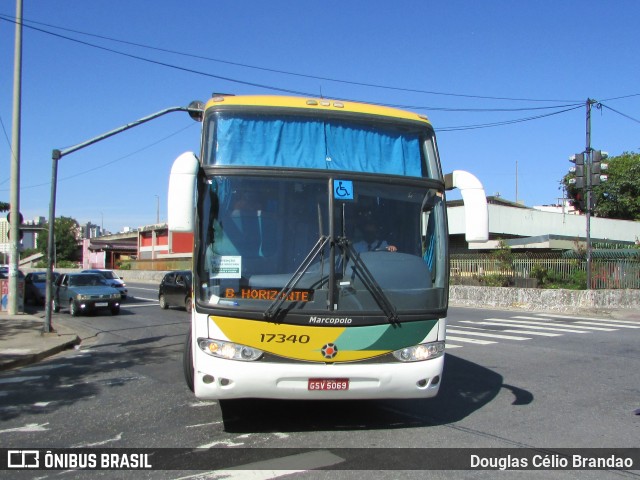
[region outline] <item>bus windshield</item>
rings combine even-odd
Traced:
[[[436,311],[446,306],[446,270],[444,248],[445,237],[442,194],[433,188],[415,185],[390,185],[382,180],[353,178],[341,173],[336,179],[283,176],[212,176],[207,181],[206,192],[200,195],[201,234],[198,264],[200,282],[199,301],[217,307],[254,311],[273,318],[273,303],[291,313],[326,314],[328,310],[346,314],[368,313],[369,322],[399,320],[413,312]]]

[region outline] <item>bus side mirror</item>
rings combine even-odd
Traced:
[[[486,242],[489,236],[488,215],[488,210],[485,191],[479,179],[470,173],[462,170],[456,170],[451,173],[445,175],[445,190],[451,190],[455,188],[460,189],[464,204],[465,218],[465,238],[467,242]]]
[[[179,156],[173,163],[169,180],[168,203],[168,227],[170,231],[179,232],[194,232],[195,199],[199,162],[193,152],[186,152]]]

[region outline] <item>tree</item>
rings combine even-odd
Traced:
[[[9,203],[1,202],[0,200],[0,212],[2,212],[9,211],[10,207],[10,205]]]
[[[595,216],[615,219],[640,221],[640,153],[626,152],[619,156],[609,158],[605,161],[609,166],[608,170],[602,172],[607,174],[608,179],[597,186],[592,187],[592,196],[594,203],[593,213]],[[584,213],[586,208],[584,191],[568,183],[569,179],[573,178],[573,174],[569,173],[563,178],[563,182],[567,188],[569,198],[577,209]]]
[[[78,222],[72,218],[63,216],[55,219],[55,253],[57,262],[64,260],[74,261],[77,259],[78,245],[80,238],[80,230]],[[48,243],[48,223],[42,233],[38,236],[37,249],[47,257]]]

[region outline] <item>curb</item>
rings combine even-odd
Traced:
[[[76,335],[72,335],[70,339],[53,346],[47,349],[42,350],[36,353],[21,355],[16,358],[6,360],[0,363],[0,371],[8,370],[36,363],[50,356],[52,356],[65,350],[72,348],[81,343],[80,338]],[[41,335],[59,335],[56,333],[44,334]]]

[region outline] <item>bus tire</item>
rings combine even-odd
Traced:
[[[194,369],[192,352],[193,347],[192,342],[191,327],[187,334],[184,346],[183,353],[183,370],[186,383],[189,389],[194,393]]]

